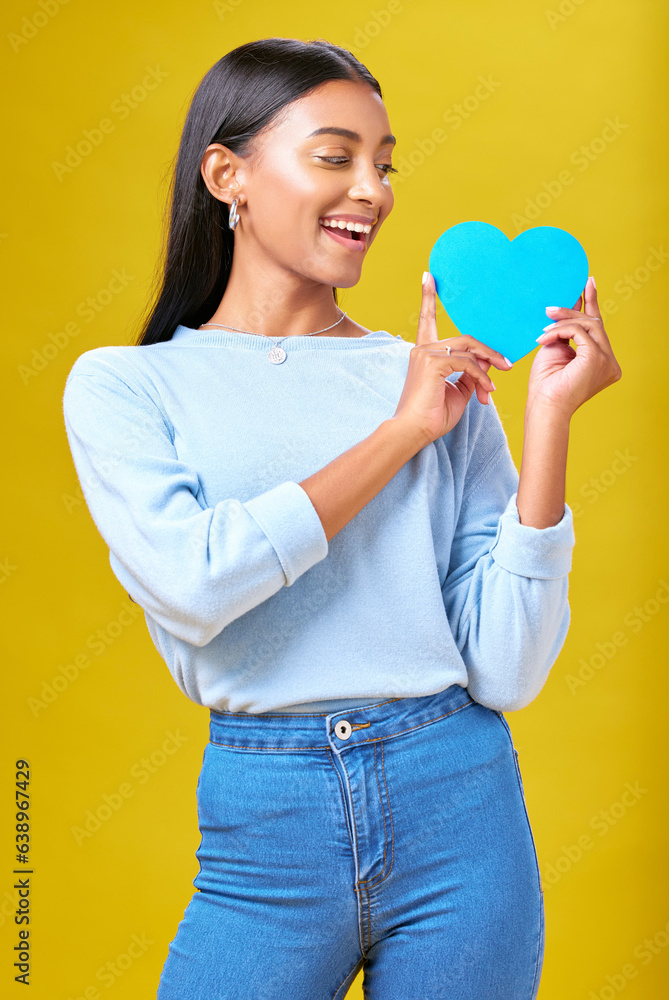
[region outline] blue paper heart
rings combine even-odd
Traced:
[[[442,305],[461,334],[468,334],[515,362],[537,348],[536,338],[551,320],[544,310],[551,305],[573,308],[584,289],[588,278],[588,260],[580,243],[570,234],[556,227],[546,226],[529,229],[511,240],[495,226],[479,221],[470,221],[454,225],[438,238],[430,254],[429,269],[435,279],[436,290]]]

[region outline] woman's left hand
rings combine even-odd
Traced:
[[[538,402],[559,410],[569,419],[579,406],[603,389],[619,380],[622,372],[605,331],[597,301],[597,291],[590,277],[585,287],[585,311],[580,311],[582,295],[573,309],[561,308],[546,314],[555,322],[552,329],[542,334],[539,341],[541,348],[533,360],[528,383],[528,405]],[[576,349],[570,347],[569,340],[575,341]]]

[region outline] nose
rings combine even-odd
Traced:
[[[362,200],[367,201],[376,211],[381,206],[388,196],[388,184],[384,184],[384,178],[380,176],[378,167],[372,163],[361,162],[357,169],[349,191],[350,198],[357,201]]]

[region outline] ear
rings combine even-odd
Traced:
[[[230,205],[236,197],[241,205],[245,200],[245,195],[241,193],[241,174],[243,170],[243,160],[222,144],[216,143],[208,145],[201,162],[200,169],[204,182],[213,197]]]

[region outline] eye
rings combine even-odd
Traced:
[[[334,163],[348,162],[347,157],[330,157],[320,156],[316,158],[329,162]],[[383,170],[387,174],[399,172],[391,164],[377,164],[377,166]]]

